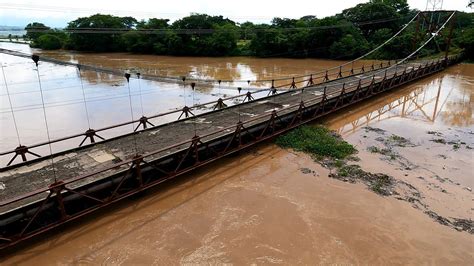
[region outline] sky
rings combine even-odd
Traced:
[[[65,27],[67,22],[77,18],[99,13],[104,13],[122,16],[131,16],[141,20],[153,17],[167,18],[172,21],[193,13],[205,13],[211,15],[222,15],[238,22],[251,21],[255,23],[267,23],[274,17],[299,18],[306,15],[314,15],[320,18],[336,14],[347,8],[354,6],[359,3],[369,2],[366,0],[261,0],[239,0],[235,1],[215,0],[168,0],[164,1],[142,0],[127,1],[111,0],[82,0],[78,1],[64,0],[0,0],[0,25],[7,26],[19,26],[23,27],[30,22],[37,21],[52,27]],[[469,0],[444,0],[443,9],[456,10],[468,12],[474,11],[467,7]],[[427,0],[408,0],[410,7],[425,11]]]

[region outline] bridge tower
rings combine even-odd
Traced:
[[[427,0],[426,9],[426,11],[435,11],[442,10],[443,6],[443,0]]]
[[[426,10],[419,13],[416,19],[416,23],[415,34],[413,40],[413,51],[417,46],[419,41],[430,37],[438,32],[443,25],[445,21],[449,18],[452,12],[443,10],[443,0],[427,0],[426,6]],[[436,41],[434,42],[439,52],[444,50],[445,54],[445,59],[447,59],[449,53],[449,49],[451,45],[453,30],[455,25],[456,17],[455,13],[448,25],[446,30],[441,31],[439,34],[442,39],[444,39],[444,44],[441,44]],[[473,0],[469,1],[473,3]]]

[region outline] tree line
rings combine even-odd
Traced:
[[[193,14],[170,23],[168,19],[153,18],[139,21],[132,17],[121,17],[110,15],[98,14],[87,17],[82,17],[68,23],[64,30],[53,29],[41,23],[34,22],[27,25],[25,37],[30,40],[32,46],[44,49],[66,49],[82,51],[107,52],[126,52],[150,54],[184,56],[238,56],[279,57],[347,59],[358,57],[382,43],[393,35],[419,11],[408,8],[407,0],[372,0],[367,3],[359,4],[336,15],[319,19],[314,16],[305,16],[298,19],[274,18],[270,24],[238,23],[222,16],[212,16],[204,14]],[[412,25],[398,37],[372,56],[373,58],[388,59],[401,58],[409,54],[416,47],[414,41],[416,26]],[[465,49],[467,55],[473,61],[474,29],[474,17],[472,13],[459,12],[456,18],[456,29],[454,33],[454,47]],[[422,50],[421,55],[440,52],[444,44],[436,41]]]

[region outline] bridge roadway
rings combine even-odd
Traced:
[[[105,168],[134,157],[137,153],[142,154],[148,153],[162,149],[190,139],[196,134],[202,136],[231,126],[235,126],[240,117],[241,121],[247,121],[259,115],[269,113],[275,110],[280,110],[278,115],[293,112],[298,109],[297,105],[303,100],[314,98],[318,95],[322,95],[322,91],[327,87],[327,99],[338,97],[344,83],[353,90],[360,80],[370,81],[375,74],[375,81],[383,80],[384,70],[376,70],[331,81],[315,86],[305,88],[303,92],[299,89],[293,89],[289,91],[258,99],[216,111],[209,112],[193,117],[147,129],[142,131],[69,151],[53,156],[54,164],[54,173],[49,156],[36,161],[0,172],[0,180],[6,187],[0,191],[0,201],[5,201],[47,186],[54,182],[54,175],[59,180],[66,180]],[[78,187],[109,176],[115,172],[128,170],[129,165],[123,165],[70,185],[74,187]],[[404,69],[410,70],[417,67],[422,63],[412,63],[386,69],[388,76],[392,76],[396,71],[398,76],[403,73]],[[29,203],[45,195],[44,194],[1,207],[0,214]],[[154,154],[152,160],[189,148],[189,142],[165,151]],[[215,135],[202,138],[202,142],[228,135],[232,135],[235,129],[227,129]],[[268,120],[268,117],[255,120],[245,126],[258,124]],[[311,104],[317,104],[320,100]]]

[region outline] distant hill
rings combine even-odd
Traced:
[[[0,25],[0,37],[2,37],[4,38],[10,35],[10,34],[13,36],[22,36],[27,33],[26,32],[24,29],[24,27],[14,26],[8,26]]]
[[[16,26],[8,26],[0,25],[0,31],[13,31],[20,30],[20,31],[24,30],[24,27]]]

